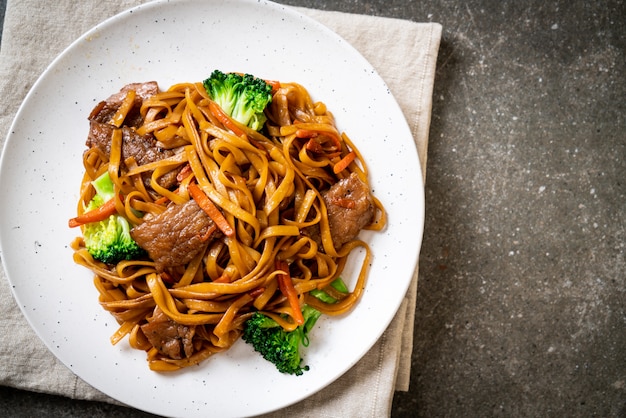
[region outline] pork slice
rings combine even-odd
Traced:
[[[189,358],[193,353],[193,337],[195,333],[195,327],[180,324],[174,321],[164,314],[157,306],[146,324],[141,325],[141,329],[148,340],[159,352],[173,359]]]
[[[191,261],[199,252],[204,250],[207,244],[216,234],[216,228],[213,221],[198,205],[193,199],[183,204],[171,204],[166,211],[159,215],[152,217],[141,224],[131,229],[131,235],[138,245],[147,251],[148,255],[154,261],[158,271],[163,271],[168,268],[184,265]]]
[[[112,118],[120,107],[126,96],[128,90],[134,90],[136,94],[133,106],[127,115],[124,121],[124,125],[132,127],[138,127],[142,124],[143,119],[140,113],[140,109],[143,101],[158,93],[158,84],[153,81],[142,83],[132,83],[125,86],[117,93],[113,94],[105,100],[98,103],[89,116],[89,120],[94,120],[103,123],[110,123]]]
[[[339,249],[344,244],[355,238],[364,227],[372,222],[375,215],[375,209],[373,199],[369,187],[353,172],[349,177],[341,180],[333,185],[326,191],[321,193],[327,208],[330,233],[335,248]],[[322,247],[319,228],[316,224],[307,230],[308,234]]]
[[[175,155],[175,151],[158,147],[157,142],[151,135],[138,135],[134,129],[124,126],[117,128],[112,125],[92,120],[90,123],[90,128],[86,144],[88,148],[96,147],[107,156],[110,156],[111,146],[111,141],[114,130],[121,129],[122,133],[122,153],[121,158],[122,162],[128,158],[133,157],[139,166],[143,165],[164,159]],[[159,185],[167,189],[171,189],[177,182],[176,177],[180,169],[174,169],[161,177],[158,181]],[[143,179],[146,186],[150,186],[150,179],[152,171],[143,174]]]

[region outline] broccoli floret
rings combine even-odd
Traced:
[[[114,264],[124,259],[128,260],[136,258],[145,254],[144,250],[133,240],[130,234],[130,224],[125,218],[117,214],[113,214],[103,221],[89,223],[85,224],[83,231],[84,242],[88,251],[95,259],[108,264]],[[86,211],[95,209],[108,201],[114,197],[114,185],[107,171],[92,182],[94,188],[97,192],[87,206]]]
[[[248,74],[242,75],[235,73],[224,73],[218,70],[214,70],[209,78],[205,79],[203,84],[210,98],[218,104],[225,113],[242,124],[247,126],[257,131],[261,130],[266,120],[264,110],[271,101],[272,97],[271,92],[273,87],[261,79]]]
[[[302,309],[305,323],[292,331],[286,331],[276,322],[272,319],[259,312],[255,312],[245,324],[242,339],[248,343],[267,360],[273,363],[280,372],[288,374],[302,375],[304,371],[310,370],[308,365],[301,366],[302,359],[300,353],[300,345],[307,347],[309,343],[308,334],[322,313],[305,304]]]

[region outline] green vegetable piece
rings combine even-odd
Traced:
[[[252,129],[260,131],[267,119],[264,113],[265,109],[272,99],[271,93],[272,89],[271,85],[261,79],[248,74],[242,75],[234,73],[224,73],[218,70],[214,70],[209,78],[205,79],[203,84],[210,98],[218,104],[225,113],[242,124],[247,126]]]
[[[326,291],[317,289],[312,289],[309,293],[321,301],[329,304],[336,303],[337,299],[327,293]],[[329,285],[339,292],[346,294],[350,292],[346,285],[340,277],[337,278]]]
[[[319,311],[307,305],[303,305],[302,312],[305,320],[304,324],[291,331],[286,331],[272,319],[256,311],[245,324],[242,339],[248,343],[268,361],[274,364],[281,373],[291,374],[299,376],[309,369],[309,365],[301,366],[302,358],[300,354],[300,345],[305,346],[309,345],[308,335],[321,315]]]
[[[321,301],[325,303],[332,304],[338,302],[336,301],[338,300],[331,296],[326,292],[322,290],[316,289],[312,289],[309,293]]]
[[[145,255],[145,251],[133,240],[130,234],[131,227],[128,221],[122,216],[115,214],[102,221],[85,224],[83,234],[85,245],[87,250],[95,259],[108,264],[115,264],[122,260],[128,260],[140,257]],[[95,209],[108,201],[114,197],[114,185],[107,171],[92,182],[94,188],[96,193],[86,208],[87,211]]]
[[[339,277],[329,284],[336,290],[342,293],[349,293],[349,290],[346,285],[343,281],[341,277]]]

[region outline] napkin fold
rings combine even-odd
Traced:
[[[415,140],[421,164],[422,173],[425,179],[428,139],[436,61],[442,29],[438,23],[416,23],[411,21],[300,8],[295,9],[313,18],[335,31],[352,45],[373,65],[389,87],[403,111]],[[76,38],[101,21],[145,1],[121,0],[76,2],[69,0],[42,3],[38,0],[8,0],[0,53],[0,96],[4,99],[0,111],[0,139],[2,147],[11,123],[20,104],[33,84],[49,63]],[[390,415],[394,390],[407,391],[409,386],[415,308],[417,296],[417,266],[406,296],[391,324],[376,344],[355,366],[328,387],[297,404],[273,413],[272,417],[293,416],[321,417],[342,416],[380,417]],[[0,268],[0,332],[4,336],[0,341],[0,385],[82,399],[119,403],[78,378],[49,352],[26,321],[14,300],[4,271]]]

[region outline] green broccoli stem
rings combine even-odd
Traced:
[[[114,184],[107,171],[91,182],[96,192],[96,194],[100,196],[104,202],[108,201],[114,197]]]

